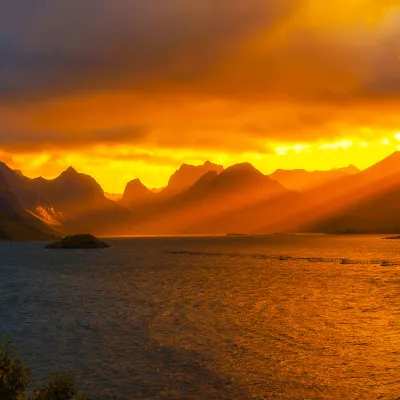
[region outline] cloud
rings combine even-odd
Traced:
[[[146,127],[132,126],[126,126],[108,130],[96,131],[78,131],[72,134],[43,132],[0,131],[0,149],[21,153],[36,151],[41,148],[47,151],[58,150],[68,151],[75,150],[83,150],[94,145],[122,145],[127,143],[131,145],[142,142],[147,137],[148,133]]]
[[[328,6],[319,0],[304,0],[297,2],[297,7],[272,30],[267,30],[225,62],[222,74],[214,77],[213,90],[232,96],[247,94],[257,95],[261,98],[295,101],[313,101],[333,104],[345,101],[363,100],[367,99],[373,101],[381,97],[392,97],[400,95],[399,77],[400,65],[399,53],[400,43],[399,29],[400,21],[400,1],[381,1],[338,0]]]
[[[17,0],[0,3],[0,95],[4,97],[65,90],[82,90],[112,88],[124,86],[137,87],[154,84],[154,80],[186,82],[208,73],[209,69],[224,53],[247,37],[256,33],[275,22],[286,11],[293,0],[268,1],[262,0],[232,0],[228,3],[214,0],[171,0],[167,2],[163,0],[61,0],[56,2],[49,0]]]
[[[334,143],[349,139],[363,141],[393,136],[400,128],[398,111],[400,100],[400,0],[336,0],[328,4],[320,0],[15,0],[0,2],[0,149],[25,162],[37,154],[48,160],[45,168],[32,166],[32,172],[51,169],[48,164],[60,160],[56,171],[74,161],[87,168],[107,159],[122,171],[128,171],[127,165],[148,166],[148,174],[157,177],[156,162],[164,168],[164,180],[171,168],[188,159],[198,162],[210,158],[233,163],[248,156],[269,157],[277,146],[304,144]],[[107,148],[107,154],[96,154],[95,147]],[[319,158],[315,154],[306,161],[311,165]],[[325,165],[326,156],[322,156],[318,169]],[[142,156],[132,159],[133,149]]]
[[[180,163],[183,164],[185,160],[169,156],[165,156],[159,155],[143,152],[131,152],[133,153],[118,154],[114,154],[112,158],[116,161],[129,162],[139,162],[152,165],[159,166],[175,166]],[[110,159],[109,155],[105,155],[101,156],[97,156],[98,161],[99,165],[103,164],[102,165]]]
[[[399,0],[338,0],[328,6],[319,0],[232,0],[228,2],[209,0],[130,0],[58,0],[15,0],[0,3],[0,98],[60,95],[68,91],[81,92],[127,89],[141,91],[167,92],[171,91],[200,92],[237,97],[246,93],[258,93],[266,97],[309,98],[330,101],[364,97],[395,96],[400,93],[398,49],[400,44],[398,27],[400,23]]]

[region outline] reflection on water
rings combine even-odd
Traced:
[[[0,244],[0,329],[12,337],[21,348],[33,345],[33,363],[39,377],[55,369],[78,371],[84,386],[94,393],[105,392],[110,399],[393,399],[400,398],[400,267],[363,264],[313,263],[303,260],[276,260],[250,256],[264,254],[289,254],[294,257],[307,257],[400,260],[400,241],[383,241],[376,237],[274,236],[265,237],[111,239],[112,249],[104,251],[44,251],[41,244]],[[244,257],[230,257],[231,253],[248,255]],[[217,258],[206,254],[221,253]]]

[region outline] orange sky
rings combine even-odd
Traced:
[[[138,177],[151,188],[165,185],[169,177],[183,162],[198,164],[208,160],[228,166],[238,162],[249,161],[266,174],[282,168],[328,169],[352,164],[364,168],[385,157],[400,147],[400,1],[382,0],[337,0],[331,4],[318,0],[235,0],[222,4],[213,0],[172,0],[167,5],[163,0],[129,1],[60,0],[50,7],[47,1],[19,0],[0,8],[0,159],[32,176],[54,177],[70,165],[96,178],[108,192],[122,192],[127,181]]]

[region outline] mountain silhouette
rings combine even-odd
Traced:
[[[209,172],[215,172],[219,173],[223,171],[224,167],[207,161],[202,165],[196,166],[184,164],[173,174],[169,180],[167,187],[162,190],[163,195],[171,195],[176,194],[183,191],[193,185],[199,179],[204,175]]]
[[[356,178],[343,183],[341,190],[342,193],[341,198],[336,197],[336,200],[340,206],[335,209],[333,213],[319,223],[315,228],[326,232],[337,233],[400,233],[400,152],[396,152],[388,157],[358,174]]]
[[[0,161],[0,173],[2,174],[4,182],[17,199],[20,206],[44,221],[48,224],[56,226],[56,225],[60,225],[60,215],[54,207],[50,200],[45,195],[35,188],[32,180],[24,176],[18,171],[14,171],[5,164]]]
[[[175,233],[223,233],[223,225],[213,225],[212,221],[223,216],[228,219],[232,213],[250,207],[263,201],[279,197],[290,192],[279,183],[271,179],[256,169],[249,163],[235,165],[220,172],[211,171],[203,175],[189,188],[175,195],[167,197],[161,197],[151,204],[146,204],[134,210],[136,218],[130,232],[128,227],[126,233],[150,233],[154,234]],[[245,219],[235,228],[247,231]]]
[[[380,162],[367,169],[356,174],[348,175],[342,178],[303,192],[296,201],[286,210],[282,210],[274,219],[291,231],[302,232],[349,233],[400,232],[400,225],[393,213],[396,209],[396,191],[400,184],[400,153],[396,152]]]
[[[115,202],[119,202],[123,196],[123,194],[113,193],[109,193],[105,192],[104,194],[106,198],[107,198]]]
[[[335,169],[332,171],[339,171],[344,172],[351,175],[357,174],[362,171],[361,170],[353,165],[351,163],[349,166]]]
[[[119,202],[123,207],[131,208],[136,206],[144,202],[149,200],[150,198],[154,198],[155,193],[154,193],[149,189],[138,179],[134,179],[128,183],[126,187],[123,195]]]
[[[0,240],[24,241],[29,240],[48,240],[56,237],[60,234],[54,230],[47,224],[33,214],[22,207],[17,197],[13,192],[7,182],[4,171],[0,171]]]
[[[47,197],[56,209],[60,211],[65,219],[70,218],[84,214],[89,211],[105,207],[110,204],[111,200],[107,199],[104,195],[103,189],[91,176],[76,172],[75,168],[70,167],[53,180],[47,180],[41,177],[32,180],[33,185],[37,191]]]
[[[90,176],[80,173],[71,167],[52,180],[41,178],[30,179],[0,162],[0,240],[35,240],[47,238],[61,230],[63,234],[88,232],[98,235],[202,233],[227,233],[310,232],[341,233],[400,233],[400,152],[396,152],[361,173],[353,166],[335,170],[309,172],[302,170],[285,171],[280,169],[270,176],[265,175],[247,162],[226,168],[207,162],[201,166],[183,165],[171,178],[167,188],[157,193],[144,186],[138,178],[128,183],[123,196],[118,204],[106,197],[100,185]]]
[[[46,196],[62,217],[62,227],[65,233],[72,234],[77,232],[88,231],[96,235],[103,234],[107,234],[109,227],[126,218],[128,214],[128,210],[126,210],[105,196],[103,190],[94,178],[88,175],[80,173],[70,166],[56,178],[51,180],[47,180],[41,177],[32,180],[34,186],[36,190]]]
[[[307,171],[303,169],[285,170],[279,169],[269,176],[279,182],[289,189],[299,191],[306,191],[343,178],[351,174],[355,174],[360,172],[355,166],[350,166],[345,168],[336,169],[328,171]]]

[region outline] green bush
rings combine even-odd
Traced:
[[[0,399],[5,400],[20,400],[24,399],[25,394],[30,382],[30,370],[26,362],[21,360],[16,350],[11,345],[11,341],[4,339],[0,332]]]
[[[75,378],[73,374],[52,373],[45,381],[39,383],[34,393],[33,397],[27,397],[28,390],[32,387],[32,383],[30,379],[30,369],[26,359],[21,360],[17,351],[13,348],[10,340],[6,340],[0,332],[0,400],[85,400],[79,393],[76,384]]]
[[[35,391],[34,400],[83,400],[83,397],[79,396],[78,390],[76,386],[74,374],[68,374],[52,373],[48,378],[48,379],[42,382],[38,390]]]

